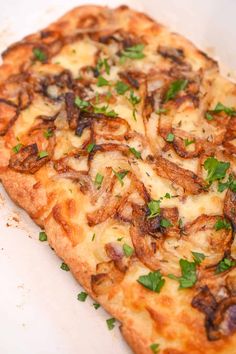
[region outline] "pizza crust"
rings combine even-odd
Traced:
[[[124,337],[135,353],[142,354],[151,354],[150,343],[159,342],[162,354],[200,354],[231,353],[236,344],[236,335],[214,342],[207,341],[204,325],[204,315],[189,305],[194,294],[192,289],[177,291],[177,284],[167,278],[165,287],[159,295],[143,288],[137,283],[130,285],[126,279],[122,285],[118,285],[110,295],[96,295],[91,285],[91,277],[96,270],[96,264],[90,259],[83,257],[83,250],[79,249],[83,239],[83,235],[77,238],[78,226],[73,221],[80,213],[78,206],[68,205],[65,213],[55,216],[57,208],[64,208],[58,195],[67,195],[69,187],[62,186],[55,180],[55,186],[50,185],[46,177],[51,167],[43,167],[33,175],[16,172],[5,165],[9,158],[8,150],[0,158],[0,178],[9,196],[31,216],[37,224],[44,228],[48,236],[49,243],[55,251],[68,265],[74,276],[90,295],[104,307],[113,316],[121,322],[121,331]],[[98,6],[82,6],[73,10],[41,32],[28,36],[20,42],[14,44],[3,53],[3,64],[0,68],[0,79],[2,84],[12,75],[17,74],[23,68],[27,71],[32,59],[32,47],[44,40],[42,33],[52,32],[51,44],[50,37],[43,44],[47,50],[56,40],[53,33],[57,31],[57,36],[70,37],[74,34],[78,36],[89,28],[93,34],[100,30],[105,33],[121,28],[136,34],[142,33],[146,37],[162,35],[163,26],[156,23],[145,14],[134,12],[124,5],[114,10]],[[211,70],[215,74],[218,70],[217,64],[187,41],[174,33],[171,41],[182,45],[190,57],[194,57],[194,63],[196,67],[202,66],[205,70]],[[134,260],[129,277],[139,273],[143,269],[138,260]],[[146,296],[151,307],[148,311],[146,302],[142,303]],[[122,294],[126,296],[126,300],[122,299]],[[55,44],[55,54],[58,49]],[[75,188],[71,182],[70,187]],[[157,305],[157,310],[152,310]]]

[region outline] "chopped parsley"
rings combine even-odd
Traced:
[[[213,110],[210,110],[205,113],[205,118],[209,121],[213,120],[214,118],[215,117],[211,114],[217,114],[223,112],[227,115],[230,116],[236,116],[236,110],[233,108],[228,107],[224,105],[220,102],[218,102]]]
[[[230,174],[228,179],[227,181],[223,183],[224,182],[219,182],[218,185],[218,190],[219,192],[223,192],[224,190],[229,188],[231,190],[234,192],[236,192],[236,179],[232,176],[234,175]]]
[[[199,265],[206,257],[203,253],[193,252],[192,250],[192,253],[195,263]]]
[[[97,85],[98,87],[109,86],[109,81],[104,78],[105,77],[99,76],[98,78]]]
[[[92,237],[92,241],[96,240],[95,239],[96,234],[94,233]]]
[[[39,48],[35,48],[34,47],[33,52],[35,59],[41,62],[42,62],[46,61],[47,57],[47,56],[44,51],[43,51]]]
[[[195,284],[197,280],[196,269],[196,263],[194,262],[190,262],[184,259],[180,259],[179,262],[182,274],[181,277],[178,277],[172,274],[169,274],[168,277],[179,282],[179,289],[190,288]]]
[[[104,176],[99,173],[97,173],[95,179],[95,184],[98,190],[99,189],[101,188],[102,181],[103,183]]]
[[[96,68],[98,73],[99,71],[99,74],[103,67],[104,67],[106,74],[109,75],[110,73],[110,66],[108,62],[108,59],[104,58],[106,59],[101,59],[101,57],[98,61]]]
[[[224,259],[220,261],[220,262],[217,266],[216,270],[216,274],[222,273],[222,272],[226,271],[232,267],[236,265],[236,262],[228,258],[224,258]]]
[[[171,193],[167,193],[163,196],[167,199],[171,199],[173,197],[169,194]]]
[[[93,303],[93,307],[94,307],[96,311],[101,305],[97,303]]]
[[[164,102],[165,103],[175,98],[177,94],[181,91],[185,90],[188,84],[188,80],[184,79],[180,79],[171,83],[168,90],[167,91],[165,95]]]
[[[88,295],[86,292],[80,292],[77,296],[77,300],[82,302],[86,302],[85,301]]]
[[[160,350],[160,345],[156,343],[154,343],[150,345],[150,349],[152,350],[153,354],[158,354]]]
[[[117,117],[118,115],[114,110],[110,110],[109,112],[108,108],[108,104],[107,106],[97,107],[95,105],[94,109],[94,113],[101,114],[103,114],[110,117]]]
[[[46,151],[39,151],[38,154],[39,159],[43,158],[48,156],[48,152]]]
[[[124,184],[123,180],[128,173],[129,171],[127,170],[119,172],[116,172],[113,168],[113,172],[119,181],[122,187]]]
[[[63,262],[62,261],[61,266],[60,268],[65,271],[69,271],[70,269],[68,265],[65,263]]]
[[[162,114],[163,113],[164,114],[168,112],[168,109],[164,108],[160,107],[162,108],[157,109],[156,112],[158,114]]]
[[[230,166],[230,163],[228,162],[219,161],[214,157],[210,157],[206,159],[204,163],[204,169],[208,172],[206,180],[210,183],[215,182],[213,181],[219,180],[225,177],[226,173],[226,172]]]
[[[14,153],[18,153],[21,149],[23,146],[23,144],[19,143],[17,145],[12,148],[12,150]]]
[[[117,94],[122,95],[123,95],[129,90],[129,86],[123,82],[122,81],[118,81],[115,86],[115,87]]]
[[[136,107],[138,103],[139,104],[141,100],[141,98],[137,96],[136,97],[133,90],[131,90],[130,93],[130,97],[128,99],[131,104],[133,107],[133,117],[135,121],[136,119],[136,115],[137,111]]]
[[[173,142],[174,141],[175,135],[172,133],[168,133],[167,138],[166,136],[166,141],[169,142]]]
[[[184,140],[185,147],[186,147],[196,142],[194,141],[196,140],[191,140],[185,139]]]
[[[224,229],[228,230],[231,229],[231,224],[225,219],[218,219],[215,224],[214,226],[216,231],[218,231]]]
[[[152,200],[147,204],[149,211],[148,219],[153,218],[159,215],[160,213],[160,200]]]
[[[169,227],[173,226],[171,222],[167,219],[163,218],[162,220],[161,218],[160,225],[165,228],[169,228]]]
[[[53,136],[53,131],[51,129],[47,129],[47,130],[43,132],[44,137],[47,139],[48,139]]]
[[[95,143],[91,143],[87,145],[87,151],[88,153],[92,152],[95,146]]]
[[[138,59],[143,59],[145,56],[143,52],[144,48],[144,45],[142,44],[138,44],[133,46],[125,48],[121,53],[121,62],[124,63],[127,57],[128,58],[133,60]]]
[[[81,98],[77,96],[75,99],[75,105],[82,110],[85,110],[88,106],[89,108],[90,103],[81,99]]]
[[[137,151],[134,147],[130,147],[129,150],[137,159],[141,159],[141,152]]]
[[[150,272],[148,273],[150,274],[140,276],[137,281],[140,284],[146,288],[150,290],[158,293],[160,292],[162,287],[164,286],[165,280],[161,274],[159,270],[158,271]]]
[[[209,121],[213,120],[214,119],[213,115],[208,112],[205,113],[205,118]]]
[[[111,318],[106,320],[107,326],[109,330],[112,330],[115,326],[116,319],[115,318]]]
[[[126,257],[128,257],[132,256],[133,252],[134,254],[134,249],[130,246],[128,244],[124,244],[123,247],[123,251]]]
[[[47,241],[47,236],[45,232],[43,231],[42,230],[39,234],[39,239],[42,243],[43,242]]]

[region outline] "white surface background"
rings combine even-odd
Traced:
[[[38,241],[38,229],[24,212],[18,209],[9,199],[0,186],[4,201],[0,203],[0,277],[1,281],[0,300],[0,354],[129,354],[130,350],[121,338],[118,328],[112,331],[108,331],[105,320],[111,316],[101,309],[95,310],[92,305],[93,301],[89,299],[84,303],[79,302],[76,298],[81,289],[69,272],[65,272],[60,269],[61,262],[47,244]],[[236,69],[236,25],[235,21],[236,7],[236,0],[167,0],[91,1],[87,0],[83,3],[95,3],[115,6],[121,3],[126,3],[136,9],[145,11],[174,30],[183,34],[199,46],[221,60],[224,71],[234,76]],[[66,11],[84,2],[77,0],[41,0],[37,1],[21,0],[0,0],[0,51],[4,50],[6,46],[28,34],[42,28],[60,16]],[[14,215],[20,217],[20,223],[13,220]],[[8,222],[11,226],[7,227]]]

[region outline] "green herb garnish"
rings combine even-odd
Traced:
[[[197,280],[196,269],[196,263],[194,262],[190,262],[184,259],[180,259],[179,262],[182,274],[181,277],[176,277],[175,275],[171,274],[168,275],[169,278],[175,280],[179,282],[179,289],[190,288],[195,284]]]
[[[60,268],[65,271],[69,271],[70,269],[68,265],[65,263],[63,262],[62,261],[61,266]]]
[[[47,236],[45,232],[43,231],[42,230],[39,234],[39,239],[42,243],[43,242],[47,241]]]
[[[114,169],[113,172],[119,181],[122,186],[124,185],[124,184],[123,180],[128,173],[129,171],[127,170],[119,172],[116,172]]]
[[[43,132],[44,137],[47,139],[48,139],[53,136],[53,131],[51,129],[47,129],[47,130]]]
[[[95,184],[98,190],[99,189],[101,188],[102,181],[103,183],[104,176],[99,173],[97,173],[95,179]]]
[[[184,79],[180,79],[171,83],[168,90],[167,91],[164,99],[164,103],[168,102],[170,100],[174,99],[179,92],[185,90],[188,84],[188,80]]]
[[[82,110],[86,110],[86,108],[90,106],[90,103],[81,99],[81,98],[77,96],[75,99],[75,105]]]
[[[131,104],[133,107],[133,114],[132,112],[134,120],[136,121],[136,115],[137,111],[136,107],[138,103],[139,104],[141,100],[141,98],[137,96],[136,97],[133,90],[131,90],[130,93],[130,97],[128,99]]]
[[[21,149],[23,146],[23,144],[19,143],[17,145],[12,148],[12,150],[14,153],[18,153]]]
[[[98,87],[109,86],[109,81],[104,78],[105,77],[99,76],[98,78],[97,85]]]
[[[147,204],[149,211],[148,219],[153,218],[159,215],[160,213],[160,200],[152,200]]]
[[[138,278],[137,282],[146,288],[152,291],[159,293],[162,287],[164,286],[165,280],[161,274],[159,270],[157,271],[151,272],[147,275],[143,275]]]
[[[236,262],[228,258],[224,258],[224,259],[220,261],[220,262],[217,266],[216,270],[216,274],[218,274],[226,271],[232,267],[236,265]]]
[[[128,257],[132,256],[133,252],[134,254],[134,249],[130,246],[128,244],[124,244],[123,247],[123,251],[126,257]]]
[[[174,141],[175,135],[172,133],[168,133],[167,138],[166,136],[166,141],[169,142],[173,142]]]
[[[103,114],[110,117],[117,117],[118,115],[114,110],[110,110],[109,112],[108,108],[108,104],[107,106],[97,107],[94,106],[94,113],[101,114]]]
[[[215,230],[218,231],[224,229],[228,230],[231,229],[231,224],[225,219],[218,219],[215,224]]]
[[[35,59],[41,62],[42,62],[46,61],[47,57],[47,55],[39,48],[35,48],[34,47],[33,52]]]
[[[173,226],[171,222],[167,219],[163,218],[162,220],[161,218],[160,225],[165,228],[169,228],[169,227]]]
[[[184,140],[185,147],[186,147],[196,142],[194,141],[196,140],[191,140],[185,139]]]
[[[97,303],[93,303],[93,307],[97,310],[101,305]]]
[[[225,177],[226,173],[226,172],[230,166],[230,163],[228,162],[219,161],[215,158],[214,157],[210,157],[206,159],[204,163],[204,168],[208,173],[207,178],[206,180],[210,183],[215,182],[213,181],[219,180]]]
[[[38,151],[38,156],[40,159],[48,156],[48,152],[46,151],[40,151],[39,153]]]
[[[141,159],[141,152],[137,151],[134,147],[130,147],[129,150],[137,159]]]
[[[224,190],[229,188],[231,190],[234,192],[236,192],[236,179],[232,176],[234,175],[230,174],[228,180],[229,181],[227,181],[223,183],[224,182],[219,182],[218,185],[218,190],[219,192],[223,192]]]
[[[80,302],[85,302],[86,299],[88,295],[86,292],[80,292],[77,296],[77,300],[82,301]]]
[[[160,345],[156,343],[154,343],[150,345],[150,349],[152,350],[153,354],[158,354],[160,350]]]
[[[115,326],[116,319],[115,318],[111,318],[106,320],[107,326],[109,330],[112,330]]]
[[[88,153],[92,152],[95,146],[95,143],[91,143],[87,145],[87,151]]]
[[[129,90],[129,86],[123,82],[122,81],[118,81],[115,86],[115,87],[117,94],[122,95],[123,95]]]
[[[203,253],[193,252],[192,250],[192,253],[195,263],[199,265],[206,257]]]
[[[125,48],[121,53],[121,59],[122,63],[127,59],[125,58],[134,59],[143,59],[145,56],[143,52],[144,48],[144,45],[142,44],[138,44],[131,47]]]

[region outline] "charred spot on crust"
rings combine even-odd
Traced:
[[[160,45],[157,50],[157,51],[163,58],[167,58],[172,60],[172,61],[177,63],[178,64],[183,64],[183,61],[185,57],[184,52],[185,51],[181,48],[168,47],[166,46]]]

